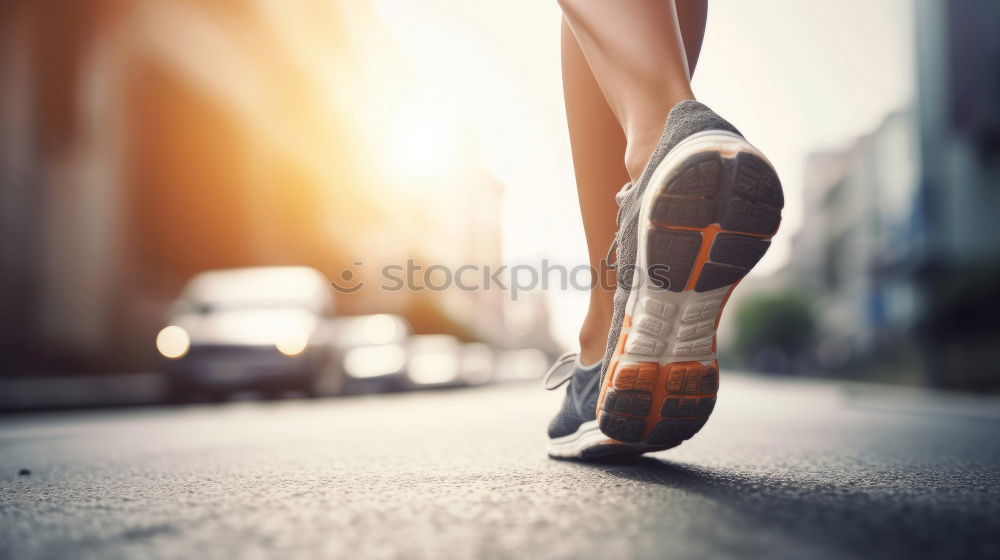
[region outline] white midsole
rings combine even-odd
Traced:
[[[548,455],[555,457],[579,457],[585,449],[606,443],[615,443],[600,431],[597,420],[582,423],[574,433],[550,440],[548,447]]]
[[[655,446],[638,443],[627,443],[609,438],[600,431],[597,420],[582,423],[574,433],[550,440],[547,451],[549,456],[561,458],[580,458],[585,450],[602,445],[615,445],[626,447],[631,450],[652,451],[663,449],[663,446]]]

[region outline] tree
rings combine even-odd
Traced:
[[[735,316],[736,336],[735,349],[745,364],[758,369],[782,372],[795,370],[794,365],[811,343],[815,329],[815,323],[810,303],[802,296],[796,293],[782,292],[758,295],[746,300],[737,308]]]

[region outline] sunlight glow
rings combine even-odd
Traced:
[[[428,95],[413,94],[397,110],[391,128],[389,139],[389,152],[390,164],[400,179],[411,180],[408,184],[423,187],[421,183],[411,181],[415,179],[426,179],[446,177],[455,173],[460,165],[458,127],[454,118],[447,109],[436,104]]]

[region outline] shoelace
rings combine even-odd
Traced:
[[[630,222],[632,218],[639,210],[640,204],[633,204],[630,211],[626,216],[623,212],[626,198],[631,191],[634,183],[628,182],[615,194],[615,199],[618,209],[616,216],[616,224],[618,227],[613,240],[608,250],[605,261],[610,269],[617,269],[617,250],[619,246],[619,238],[622,225]],[[615,253],[615,260],[612,262],[612,254]]]
[[[575,368],[569,368],[567,373],[560,377],[556,377],[553,384],[553,378],[558,370],[570,364],[575,364],[577,357],[577,353],[573,352],[567,352],[560,356],[550,368],[546,372],[542,380],[543,387],[547,390],[555,390],[570,380]]]

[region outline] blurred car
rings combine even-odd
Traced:
[[[421,388],[455,386],[462,384],[462,342],[454,336],[445,334],[412,335],[407,341],[406,350],[406,376],[412,388]]]
[[[495,354],[492,348],[484,343],[466,343],[461,346],[460,363],[460,375],[463,383],[473,386],[486,384],[493,380],[495,373]]]
[[[291,390],[311,395],[341,393],[348,389],[351,378],[401,377],[404,363],[401,343],[408,333],[408,326],[402,318],[389,315],[378,315],[335,318],[332,292],[325,277],[319,271],[306,267],[260,267],[202,272],[192,279],[172,308],[168,323],[157,336],[156,345],[164,360],[171,396],[176,401],[204,395],[218,401],[236,392],[255,391],[272,397]],[[373,362],[358,353],[381,358]]]
[[[405,388],[406,341],[411,331],[408,321],[397,315],[383,314],[340,317],[332,320],[326,338],[330,342],[335,359],[330,365],[326,380],[339,379],[341,383],[339,390],[325,392],[380,392]]]
[[[409,388],[418,388],[476,386],[488,383],[494,379],[496,354],[489,344],[477,342],[463,343],[453,336],[445,334],[412,335],[406,343],[406,372]]]
[[[517,381],[541,378],[554,359],[550,356],[546,355],[542,350],[530,348],[508,350],[501,352],[497,359],[495,372],[493,380],[496,382]]]

